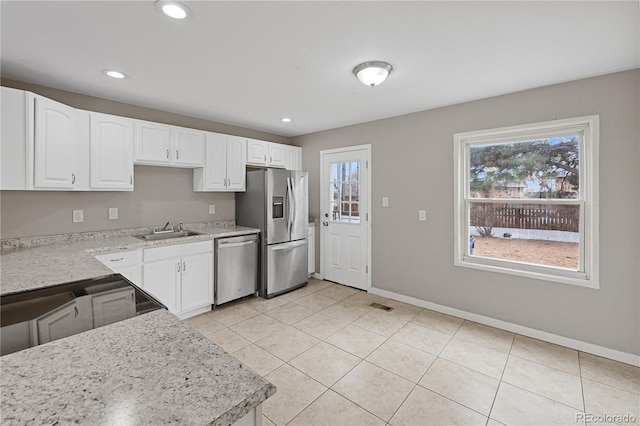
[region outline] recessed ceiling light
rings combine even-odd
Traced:
[[[288,117],[283,117],[279,120],[284,123],[288,123],[292,122],[292,119]]]
[[[393,69],[391,65],[382,61],[369,61],[357,65],[353,70],[354,75],[364,84],[371,87],[375,87],[385,81]]]
[[[156,8],[166,15],[172,18],[177,19],[184,19],[188,17],[191,12],[189,8],[183,4],[177,1],[171,0],[157,0],[155,3]]]
[[[119,79],[124,79],[128,78],[128,75],[122,72],[116,70],[110,69],[105,69],[101,71],[108,76],[112,78]]]

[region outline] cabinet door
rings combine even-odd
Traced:
[[[144,290],[150,293],[166,306],[170,312],[175,313],[179,312],[179,276],[181,269],[181,261],[178,259],[170,259],[146,264],[143,265],[143,276]]]
[[[100,327],[106,325],[134,317],[136,314],[134,288],[111,291],[100,294],[93,295],[91,300],[93,312],[93,318],[94,328]]]
[[[206,158],[204,171],[206,180],[205,187],[206,190],[226,190],[227,162],[226,163],[227,150],[227,136],[222,134],[208,133],[206,136],[206,143],[205,152]]]
[[[202,167],[204,164],[204,154],[205,132],[185,128],[175,127],[173,128],[174,146],[174,164],[195,167]]]
[[[135,162],[142,164],[169,164],[171,161],[171,127],[163,124],[136,120],[134,123],[135,133],[134,137],[135,153]]]
[[[29,157],[27,149],[27,125],[28,121],[27,104],[27,95],[25,91],[2,86],[0,90],[0,124],[0,163],[0,190],[26,190],[31,182],[28,177],[32,168],[27,166]],[[34,113],[32,107],[29,112]]]
[[[286,146],[286,170],[301,170],[301,148],[293,146]]]
[[[201,255],[187,256],[182,259],[181,305],[181,311],[186,311],[213,304],[213,257],[212,253],[206,253]]]
[[[133,190],[133,120],[125,118],[103,114],[91,113],[90,130],[90,156],[91,160],[90,179],[92,189],[110,189]]]
[[[75,109],[51,100],[37,96],[35,100],[34,165],[34,188],[41,189],[73,189],[77,177],[75,168],[75,119],[76,113]]]
[[[286,150],[287,146],[282,144],[273,143],[269,143],[269,158],[268,165],[272,167],[278,167],[285,168],[286,164]]]
[[[41,316],[35,320],[38,337],[38,344],[42,344],[69,336],[74,334],[74,320],[78,313],[75,301],[71,301],[64,305]]]
[[[268,156],[269,144],[268,142],[251,139],[247,139],[247,163],[257,165],[267,165]]]
[[[137,265],[135,266],[124,267],[116,271],[129,280],[140,287],[143,287],[142,276],[142,267]]]
[[[245,191],[246,187],[246,140],[240,137],[228,136],[227,139],[227,144],[226,157],[227,163],[226,167],[227,171],[227,189],[234,191]]]

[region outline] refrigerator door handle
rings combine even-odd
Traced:
[[[303,245],[307,244],[307,240],[302,240],[296,243],[287,243],[279,245],[280,246],[271,247],[269,248],[273,251],[287,250],[302,246]]]
[[[288,217],[287,230],[290,235],[291,233],[293,224],[294,216],[295,203],[292,178],[287,177],[287,187],[288,209]]]

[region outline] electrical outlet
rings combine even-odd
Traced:
[[[215,205],[209,205],[209,214],[213,215],[214,213],[215,215]]]
[[[426,210],[419,210],[419,221],[425,221],[427,220],[426,215]]]
[[[84,222],[84,211],[82,210],[73,210],[72,215],[72,219],[73,223],[79,223]]]
[[[114,220],[118,219],[118,208],[109,208],[108,211],[108,216],[110,220]]]
[[[389,207],[389,197],[382,197],[382,206],[385,207]]]

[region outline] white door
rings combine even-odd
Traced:
[[[321,268],[324,279],[356,288],[367,290],[370,286],[369,264],[370,254],[370,190],[369,181],[370,145],[320,151],[321,161]]]
[[[114,189],[133,190],[133,123],[131,119],[103,114],[91,113],[90,130],[90,156],[91,160],[90,179],[92,189]]]
[[[73,188],[77,177],[75,167],[75,155],[76,137],[75,133],[76,119],[76,113],[75,109],[54,101],[40,97],[35,98],[35,155],[34,188],[62,188],[69,189]]]

